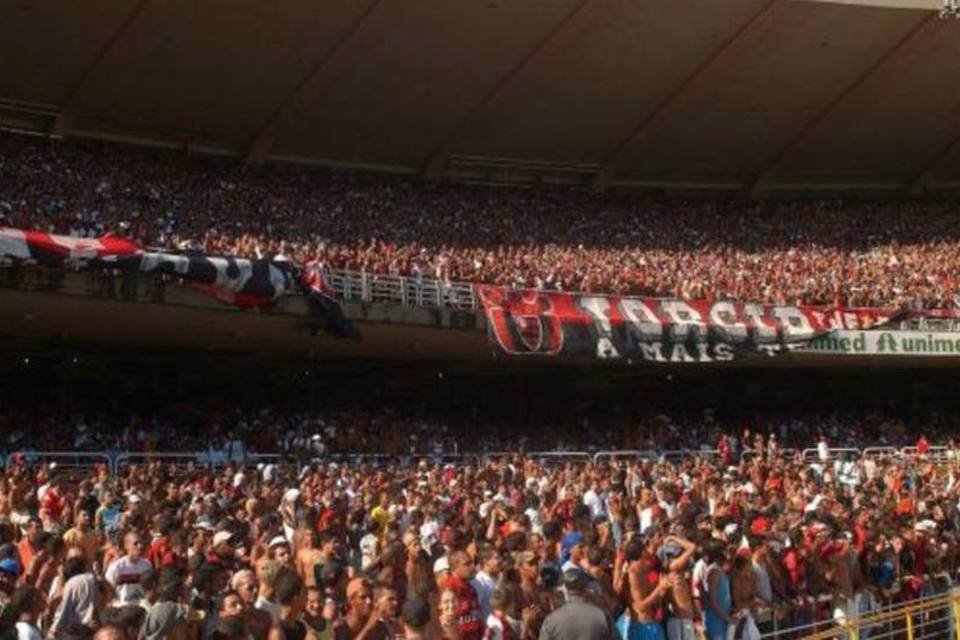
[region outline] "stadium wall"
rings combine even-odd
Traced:
[[[501,367],[524,366],[617,366],[596,360],[496,357],[486,334],[486,322],[482,313],[446,308],[429,308],[391,304],[341,302],[345,315],[355,323],[363,339],[359,342],[331,337],[316,325],[302,296],[287,296],[271,310],[243,311],[217,302],[196,289],[145,276],[124,277],[94,272],[67,272],[28,268],[3,268],[0,273],[0,353],[14,351],[32,343],[53,344],[73,342],[196,349],[285,357],[428,360],[480,364]],[[878,366],[889,367],[955,367],[957,353],[926,350],[921,358],[905,349],[879,357],[875,349],[846,349],[839,345],[854,345],[864,332],[846,332],[851,335],[824,341],[816,353],[792,353],[769,357],[752,357],[728,363],[668,364],[633,365],[659,370],[674,368],[817,368]],[[899,334],[913,343],[927,335]]]

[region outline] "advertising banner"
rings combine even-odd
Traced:
[[[913,357],[960,357],[960,333],[907,331],[856,331],[838,330],[813,339],[801,350],[805,353],[835,355],[903,356]]]

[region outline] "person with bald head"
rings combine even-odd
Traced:
[[[349,581],[346,590],[346,597],[348,610],[343,619],[337,622],[334,631],[334,640],[355,640],[372,631],[372,626],[378,621],[378,616],[374,615],[373,598],[373,589],[371,584],[366,578],[358,577]]]
[[[125,640],[124,634],[119,627],[112,625],[107,625],[98,629],[93,636],[93,640]]]

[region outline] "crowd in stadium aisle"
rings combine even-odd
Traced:
[[[957,299],[960,264],[960,219],[952,203],[811,201],[780,203],[652,198],[628,192],[599,193],[589,188],[552,187],[519,189],[425,184],[405,179],[277,167],[245,169],[232,159],[189,158],[184,155],[87,142],[64,143],[2,133],[0,140],[0,224],[87,236],[111,232],[127,234],[153,246],[283,260],[321,259],[328,266],[415,277],[577,291],[783,303],[836,304],[847,306],[953,306]]]
[[[306,466],[227,467],[215,472],[150,463],[126,466],[115,477],[105,468],[71,470],[14,462],[0,476],[0,638],[209,638],[237,640],[435,638],[454,639],[692,639],[698,627],[711,639],[726,638],[731,625],[740,638],[814,622],[829,627],[883,606],[949,590],[960,563],[960,523],[956,506],[960,488],[955,465],[928,460],[924,443],[915,457],[868,459],[831,458],[829,452],[808,461],[782,457],[759,436],[754,457],[741,457],[731,447],[722,452],[722,465],[705,458],[682,461],[539,462],[519,454],[468,466],[427,461],[376,468],[323,463]],[[926,621],[930,632],[948,634],[946,619]]]

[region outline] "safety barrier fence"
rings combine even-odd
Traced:
[[[776,451],[776,455],[783,458],[794,458],[800,450],[793,448],[781,448]],[[752,459],[758,456],[757,450],[750,449],[742,453],[742,457],[748,459]]]
[[[861,450],[854,448],[828,448],[828,458],[842,457],[848,455],[857,456],[861,456]],[[819,459],[821,457],[819,449],[815,448],[807,448],[802,451],[802,456],[804,460],[808,460],[810,461]]]
[[[19,460],[22,464],[35,465],[42,465],[55,464],[59,467],[68,468],[91,468],[102,464],[110,471],[114,470],[113,461],[113,455],[107,452],[49,451],[23,451],[9,454],[4,460],[4,468],[9,468]]]
[[[427,278],[377,274],[361,271],[331,269],[327,271],[327,279],[337,297],[347,301],[370,303],[390,303],[423,307],[449,307],[457,309],[474,310],[478,307],[473,285],[461,282],[453,283]]]
[[[868,447],[863,449],[862,454],[864,457],[871,458],[894,457],[900,455],[900,451],[893,447]]]
[[[891,604],[863,613],[848,615],[844,612],[837,612],[828,619],[815,621],[804,625],[774,629],[761,634],[760,640],[954,640],[960,636],[960,590],[954,589],[948,592],[899,603]]]
[[[126,466],[145,464],[151,462],[159,462],[183,467],[192,466],[200,468],[221,468],[235,462],[247,465],[270,464],[289,464],[294,462],[291,457],[278,454],[247,454],[240,457],[231,457],[221,451],[201,451],[184,453],[168,452],[119,453],[112,456],[111,469],[116,472]]]
[[[245,453],[241,455],[231,455],[219,450],[184,452],[31,451],[25,450],[8,454],[3,460],[6,469],[18,461],[31,465],[56,463],[60,467],[93,467],[103,464],[113,473],[129,465],[157,461],[178,466],[191,466],[209,468],[220,468],[232,463],[247,465],[268,464],[297,466],[298,470],[312,462],[333,462],[351,465],[369,464],[382,466],[398,460],[409,462],[423,459],[435,462],[458,464],[477,464],[486,460],[511,458],[519,453],[508,451],[420,454],[397,456],[382,454],[341,453],[324,455],[321,459],[304,460],[293,455]],[[596,465],[618,461],[643,460],[664,460],[672,463],[695,458],[705,459],[716,458],[720,455],[717,449],[678,449],[661,451],[651,450],[615,450],[594,452],[580,451],[546,451],[524,452],[524,457],[540,461],[592,463]],[[915,458],[921,456],[916,447],[869,447],[864,449],[848,448],[832,448],[827,450],[827,459],[896,457]],[[923,458],[940,462],[957,459],[957,452],[945,446],[931,446]],[[798,453],[805,462],[814,462],[822,459],[817,448],[808,448]],[[788,448],[776,451],[778,456],[787,459],[796,458],[799,450]],[[753,449],[741,452],[742,459],[750,459],[759,455]]]
[[[942,446],[931,446],[924,456],[935,461],[944,461],[952,459],[955,457],[955,452],[948,447]],[[914,447],[906,447],[901,450],[901,455],[910,457],[914,457],[919,455],[918,447],[912,446]]]

